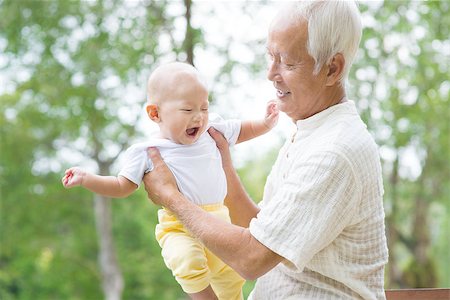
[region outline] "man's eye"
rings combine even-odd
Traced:
[[[208,108],[203,108],[202,111],[208,111]]]
[[[284,67],[284,68],[289,70],[292,69],[296,68],[296,64],[292,63],[282,62],[282,67]]]
[[[191,109],[181,109],[181,111],[190,112],[193,110]]]

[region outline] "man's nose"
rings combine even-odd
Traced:
[[[268,65],[267,76],[268,80],[273,81],[279,81],[279,74],[278,67],[279,65],[274,61],[270,61]]]

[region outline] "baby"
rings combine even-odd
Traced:
[[[207,132],[208,127],[213,127],[221,132],[231,145],[257,137],[267,132],[276,125],[278,118],[278,110],[274,101],[268,101],[265,118],[253,121],[224,120],[216,116],[209,118],[208,107],[208,91],[206,85],[195,68],[187,63],[175,62],[158,67],[150,76],[147,87],[148,95],[147,113],[150,119],[159,125],[160,130],[158,134],[146,142],[133,145],[125,152],[125,163],[117,176],[103,176],[92,174],[78,167],[73,167],[65,171],[62,183],[67,188],[81,186],[93,192],[111,197],[126,197],[138,188],[145,173],[151,171],[153,167],[146,150],[150,147],[157,147],[166,163],[176,178],[179,190],[194,203],[217,217],[230,222],[228,211],[223,202],[227,192],[226,178],[222,167],[220,154],[214,141]],[[167,266],[171,271],[182,288],[192,299],[242,299],[242,288],[244,281],[235,271],[225,264],[193,237],[189,233],[170,211],[162,207],[158,212],[159,222],[156,228],[156,237],[162,249],[162,255]]]

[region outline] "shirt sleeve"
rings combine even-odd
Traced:
[[[340,155],[330,152],[314,153],[307,159],[291,167],[291,171],[283,181],[272,198],[262,202],[261,209],[257,216],[250,222],[250,232],[255,238],[267,247],[291,262],[285,265],[289,266],[293,265],[301,272],[307,263],[319,252],[332,243],[335,239],[352,220],[357,209],[361,191],[348,161]]]
[[[134,183],[139,186],[145,173],[150,171],[153,169],[153,165],[151,161],[147,156],[146,147],[132,146],[126,150],[124,159],[124,163],[118,175],[126,178]]]
[[[229,144],[231,146],[235,144],[239,136],[241,128],[241,121],[237,119],[223,120],[219,115],[215,114],[210,114],[210,127],[214,127],[214,128],[222,133]]]

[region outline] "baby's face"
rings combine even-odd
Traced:
[[[203,132],[205,132],[208,122],[208,92],[204,85],[193,79],[192,82],[182,84],[181,86],[175,87],[168,92],[168,96],[161,104],[158,109],[160,120],[159,124],[162,137],[169,139],[179,144],[188,145],[195,143]]]

